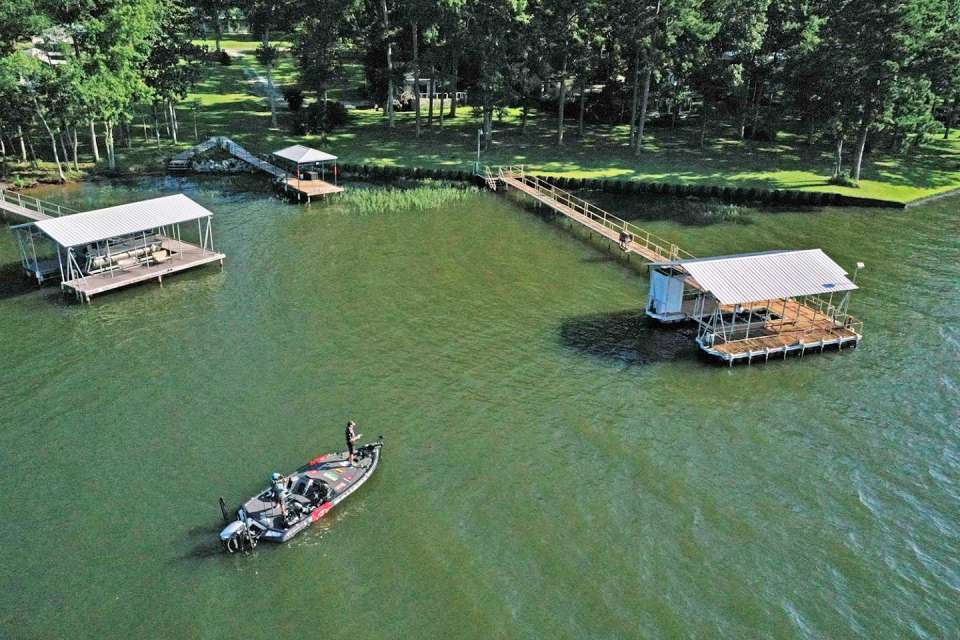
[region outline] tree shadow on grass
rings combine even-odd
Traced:
[[[564,319],[558,330],[559,340],[564,347],[598,359],[632,366],[653,364],[668,361],[698,360],[698,352],[694,340],[695,334],[691,324],[661,325],[646,317],[642,310],[628,310],[619,312],[594,314]]]

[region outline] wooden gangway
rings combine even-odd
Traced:
[[[714,306],[711,310],[737,318],[746,315],[747,331],[700,347],[709,353],[731,364],[736,361],[750,361],[757,357],[769,358],[771,354],[803,353],[810,349],[858,344],[862,336],[862,322],[841,309],[813,297],[800,300],[793,298],[768,300],[763,303]],[[553,210],[616,243],[627,253],[633,253],[655,265],[679,264],[696,258],[674,244],[548,182],[542,178],[528,174],[521,165],[498,167],[495,173],[487,166],[482,177],[491,189],[496,190],[499,184],[529,196]],[[688,275],[682,278],[685,287],[702,297],[708,292]],[[695,299],[684,297],[684,318],[695,318]],[[704,314],[706,310],[701,306],[699,313]],[[755,312],[757,321],[752,323]]]
[[[199,144],[174,156],[168,163],[168,170],[184,170],[189,169],[190,161],[198,155],[215,148],[219,148],[247,164],[276,178],[285,180],[291,177],[290,173],[256,156],[237,143],[225,136],[214,136]]]
[[[33,222],[60,216],[66,214],[76,213],[75,210],[56,203],[49,202],[6,189],[0,188],[0,211]]]
[[[526,173],[522,166],[499,167],[496,177],[488,168],[485,176],[488,186],[494,188],[498,181],[531,197],[543,204],[599,234],[619,244],[625,252],[638,254],[650,262],[668,262],[695,257],[674,244],[652,233],[606,211],[589,202],[555,186],[540,177]]]

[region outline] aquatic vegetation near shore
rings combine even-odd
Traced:
[[[339,198],[339,204],[347,208],[353,213],[364,215],[414,210],[422,211],[440,208],[474,196],[479,190],[475,187],[454,186],[447,184],[426,182],[414,188],[397,188],[393,187],[383,188],[353,189],[346,192]]]
[[[691,203],[689,207],[684,213],[685,222],[692,224],[706,225],[722,223],[748,224],[752,221],[745,208],[734,204],[711,202]]]

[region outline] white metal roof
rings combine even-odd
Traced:
[[[150,230],[160,227],[212,216],[212,212],[182,194],[178,194],[42,220],[35,223],[36,227],[63,247],[79,246],[111,238]]]
[[[301,145],[294,145],[272,153],[273,155],[301,164],[336,160],[337,156],[315,149]]]
[[[723,304],[737,304],[858,289],[846,276],[847,272],[819,249],[806,250],[782,251],[728,256],[681,261],[677,263],[692,276],[701,287],[708,291]]]

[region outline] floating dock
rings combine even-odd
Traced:
[[[501,185],[527,196],[615,243],[625,252],[636,254],[649,263],[651,278],[646,315],[661,322],[695,321],[698,325],[697,344],[706,353],[729,364],[786,355],[834,347],[856,346],[862,338],[862,322],[847,313],[851,291],[858,289],[853,278],[820,250],[782,251],[698,259],[671,243],[525,171],[522,166],[505,166],[494,171],[487,167],[483,177],[490,188],[496,190]]]
[[[182,193],[108,208],[39,219],[11,228],[17,239],[24,271],[42,283],[45,279],[59,278],[62,290],[72,292],[78,299],[88,302],[96,295],[153,279],[162,284],[164,276],[215,262],[222,266],[225,255],[213,250],[212,213]],[[185,225],[189,236],[196,222],[196,236],[193,242],[183,240]]]

